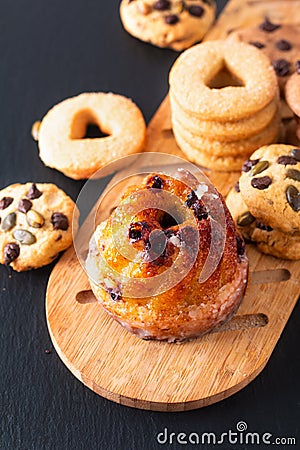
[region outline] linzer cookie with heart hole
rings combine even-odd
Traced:
[[[0,190],[0,263],[11,267],[18,272],[41,267],[50,263],[58,257],[59,253],[72,245],[72,224],[73,214],[79,215],[73,200],[54,184],[38,183],[27,183],[25,184],[15,184]],[[77,217],[73,222],[76,227]]]
[[[202,39],[214,21],[216,12],[215,0],[122,0],[120,7],[120,14],[123,25],[128,33],[141,40],[160,47],[168,47],[178,51],[185,49],[202,40]]]
[[[226,203],[236,222],[237,226],[245,238],[256,243],[258,247],[262,252],[286,259],[300,259],[300,150],[288,145],[276,144],[263,147],[255,152],[248,161],[244,163],[241,176],[238,183],[230,192],[227,198]]]
[[[142,113],[136,105],[129,99],[123,96],[111,93],[91,92],[67,99],[56,105],[46,114],[39,125],[33,124],[32,135],[38,141],[40,156],[45,165],[57,169],[73,179],[80,179],[89,178],[106,165],[115,160],[131,154],[140,152],[144,149],[146,134],[146,127]],[[91,125],[98,130],[98,135],[94,137],[86,136],[87,130]],[[101,171],[102,176],[109,175]]]
[[[172,113],[172,124],[174,135],[178,145],[190,160],[202,166],[219,171],[236,171],[241,169],[243,161],[249,157],[253,151],[262,146],[273,143],[278,140],[280,130],[279,93],[276,76],[268,58],[256,48],[245,43],[224,41],[209,41],[198,45],[184,52],[176,61],[171,70],[169,78],[170,84],[170,101]]]

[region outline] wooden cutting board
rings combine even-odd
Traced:
[[[247,250],[250,262],[251,280],[243,303],[236,316],[219,330],[196,340],[179,345],[152,341],[144,341],[129,333],[110,318],[92,298],[86,274],[79,263],[73,248],[69,249],[55,266],[49,280],[46,298],[46,309],[49,331],[54,345],[61,359],[77,378],[98,394],[121,404],[138,408],[162,411],[180,411],[198,408],[221,400],[240,390],[258,375],[266,365],[296,303],[300,292],[300,262],[290,262],[263,255],[252,246],[248,246]],[[300,22],[300,0],[266,1],[253,1],[231,0],[206,39],[224,38],[232,27],[260,23],[266,15],[275,22]],[[168,100],[166,98],[148,127],[147,151],[166,152],[183,157],[174,140],[170,125],[170,110]],[[236,173],[227,174],[210,172],[209,176],[219,190],[225,195],[238,178]]]

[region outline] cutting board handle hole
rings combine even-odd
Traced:
[[[97,300],[92,291],[93,290],[85,290],[78,292],[76,295],[76,301],[80,304],[88,304],[97,302]]]
[[[274,283],[287,281],[291,278],[291,274],[289,270],[285,269],[274,269],[272,270],[265,270],[252,272],[250,276],[250,284],[251,284]]]
[[[232,331],[236,331],[254,328],[259,327],[263,327],[267,325],[269,321],[268,317],[262,313],[254,314],[239,315],[235,316],[228,322],[213,331],[214,332]],[[97,300],[92,291],[93,290],[84,290],[77,293],[76,297],[76,301],[80,304],[88,304],[97,302]]]
[[[262,313],[257,314],[253,314],[239,315],[235,316],[228,322],[222,325],[218,328],[213,331],[213,333],[227,331],[234,331],[245,330],[258,327],[260,328],[265,327],[269,321],[268,316]]]

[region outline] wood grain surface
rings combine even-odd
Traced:
[[[46,301],[47,321],[53,343],[60,357],[77,378],[97,393],[111,400],[132,407],[162,411],[179,411],[198,408],[221,400],[240,390],[258,375],[265,366],[277,342],[298,299],[300,287],[300,266],[298,262],[290,262],[263,255],[252,246],[247,246],[250,263],[251,278],[244,301],[236,316],[220,330],[193,341],[179,345],[152,341],[144,341],[129,333],[112,320],[88,294],[84,295],[85,301],[76,301],[77,293],[90,290],[87,277],[80,264],[73,248],[66,252],[55,267],[49,279]],[[263,2],[232,0],[207,38],[224,37],[230,27],[260,22],[266,14],[272,21],[299,22],[300,2],[293,0]],[[162,152],[183,156],[176,144],[170,126],[170,110],[167,97],[148,127],[147,151]],[[237,173],[227,174],[209,172],[208,176],[225,196],[238,177]]]

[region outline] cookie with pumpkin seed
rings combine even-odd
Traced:
[[[230,211],[238,229],[246,241],[254,243],[261,252],[280,258],[291,260],[296,260],[300,259],[300,232],[286,233],[272,227],[266,223],[263,223],[256,219],[251,213],[243,198],[238,182],[231,190],[227,196],[226,203]]]
[[[215,0],[122,0],[120,7],[120,14],[123,25],[128,33],[141,40],[160,47],[167,47],[179,51],[186,49],[202,39],[214,21],[216,12]]]
[[[300,149],[294,147],[289,145],[279,144],[273,144],[275,145],[265,146],[255,151],[244,165],[242,174],[239,181],[240,189],[244,200],[250,211],[256,219],[268,225],[285,233],[293,233],[300,232]]]
[[[73,200],[54,184],[28,182],[24,184],[14,184],[0,190],[0,263],[11,267],[18,272],[39,268],[52,262],[60,253],[72,244],[72,220],[76,232],[78,221],[78,212]]]

